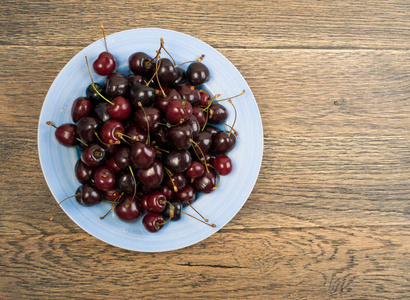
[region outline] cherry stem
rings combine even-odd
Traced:
[[[168,201],[163,201],[161,202],[165,202],[169,204],[171,208],[171,213],[170,211],[169,219],[167,221],[160,223],[156,223],[157,227],[158,226],[164,225],[170,221],[171,221],[171,220],[174,215],[174,208],[172,204]]]
[[[167,51],[164,45],[164,41],[162,37],[160,39],[161,44],[161,48],[164,49],[165,52],[169,55],[172,60],[175,67],[176,67],[176,63],[174,59],[171,54]]]
[[[120,132],[118,132],[117,135],[118,136],[122,138],[123,137],[129,138],[129,139],[137,141],[141,141],[140,140],[137,136],[135,138],[131,138],[133,137],[127,135]],[[125,141],[124,138],[123,140]]]
[[[136,191],[137,187],[136,184],[136,180],[132,169],[131,166],[128,166],[131,174],[134,181],[134,190],[133,199],[136,195]],[[130,205],[126,206],[129,207],[129,206]],[[131,202],[130,203],[131,205]]]
[[[203,53],[197,60],[189,61],[179,64],[180,65],[175,65],[175,67],[178,67],[185,64],[190,63],[198,62],[202,61],[205,56]]]
[[[203,162],[203,163],[205,166],[207,173],[209,173],[209,169],[208,169],[205,156],[202,150],[199,146],[194,140],[190,139],[190,140],[200,151],[202,155],[204,161]],[[195,152],[196,154],[195,148],[193,148]],[[197,154],[198,158],[201,158],[198,156]]]
[[[163,95],[163,97],[166,97],[167,96],[162,87],[158,76],[158,72],[160,65],[161,64],[157,62],[161,62],[160,56],[159,55],[156,61],[156,66],[158,65],[158,67],[156,67],[156,70],[155,75],[157,79],[157,82]]]
[[[209,219],[208,219],[204,217],[193,207],[189,201],[187,201],[188,205],[202,218],[205,222],[209,222]]]
[[[51,126],[55,128],[56,130],[57,128],[51,121],[47,121],[46,124]]]
[[[168,168],[164,167],[164,169],[169,177],[173,186],[174,192],[178,192],[178,188],[176,186],[172,177],[173,175],[172,173]]]
[[[196,219],[196,220],[201,222],[213,228],[217,227],[216,226],[215,224],[210,224],[203,221],[189,214],[184,211],[180,211],[186,215],[191,217],[192,218]]]
[[[144,108],[143,107],[141,102],[138,102],[138,106],[140,106],[142,110],[143,111],[146,118],[147,128],[147,137],[146,144],[149,145],[150,143],[150,139],[149,126],[149,122],[148,117],[146,113]]]
[[[236,137],[237,135],[238,137],[238,132],[230,125],[226,123],[223,122],[222,124],[228,127],[232,130]]]
[[[95,130],[94,133],[98,140],[103,144],[107,146],[109,146],[116,145],[122,143],[119,141],[114,141],[111,143],[107,143],[103,142]]]
[[[77,140],[78,141],[83,144],[83,145],[87,147],[89,145],[87,144],[79,138],[76,138]]]
[[[70,196],[64,199],[57,204],[55,206],[53,210],[49,220],[52,221],[53,221],[53,216],[55,211],[57,207],[61,205],[63,202],[71,198],[82,195],[80,194],[77,194]]]
[[[108,51],[106,52],[109,52],[107,46],[105,33],[104,29],[103,24],[100,24],[100,26],[102,30],[104,41],[106,50]]]
[[[240,96],[244,94],[245,92],[245,90],[243,90],[240,94],[230,97],[218,100],[213,100],[213,102],[219,102],[229,100]]]
[[[147,83],[146,86],[149,86],[150,82],[151,83],[155,76],[158,71],[158,66],[156,63],[156,70],[155,72]],[[152,61],[151,59],[151,63],[159,57],[160,53],[159,49],[158,51],[157,49],[157,54],[155,58]]]
[[[170,151],[163,149],[157,146],[154,146],[155,148],[156,149],[163,152],[167,153],[171,152]]]
[[[213,190],[216,190],[218,188],[220,181],[220,175],[215,167],[211,165],[209,165],[213,170],[214,168],[214,171],[217,175],[218,180],[216,184],[213,188]]]
[[[228,102],[233,106],[235,114],[233,124],[232,124],[230,132],[228,133],[228,137],[229,137],[231,133],[236,122],[237,115],[237,111],[236,108],[231,99],[229,99]],[[236,135],[237,135],[236,131],[235,134]]]
[[[102,220],[115,208],[116,204],[118,204],[120,199],[124,194],[124,192],[121,194],[116,198],[114,200],[112,203],[110,210],[103,216],[99,218]]]
[[[205,131],[204,130],[208,122],[209,118],[209,110],[206,110],[206,121],[201,129],[201,131]]]

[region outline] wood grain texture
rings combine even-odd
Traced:
[[[207,1],[174,1],[171,8],[167,1],[141,3],[100,1],[98,5],[91,1],[5,1],[0,5],[0,69],[0,162],[0,299],[65,299],[71,297],[86,299],[124,298],[263,299],[410,299],[409,228],[410,172],[410,4],[406,1]],[[43,100],[53,80],[66,62],[85,46],[100,37],[99,22],[104,22],[108,34],[137,27],[159,27],[181,31],[201,39],[215,47],[231,61],[245,77],[257,100],[264,127],[264,156],[260,176],[246,204],[230,223],[210,238],[185,249],[157,254],[131,252],[108,245],[90,236],[70,220],[61,210],[56,212],[54,222],[50,223],[48,217],[55,202],[43,178],[37,154],[37,124]]]
[[[216,47],[268,48],[360,48],[409,49],[410,29],[410,4],[405,1],[395,0],[375,1],[371,0],[361,1],[319,1],[305,1],[301,0],[281,1],[238,0],[232,1],[173,1],[172,4],[164,0],[152,2],[102,1],[97,5],[92,0],[80,1],[73,0],[57,2],[51,1],[36,1],[26,0],[22,1],[4,0],[0,10],[0,15],[7,16],[0,23],[1,27],[7,29],[0,32],[0,42],[9,45],[77,45],[86,46],[100,37],[98,24],[102,22],[106,24],[107,34],[127,29],[151,27],[157,27],[179,31],[192,35]]]

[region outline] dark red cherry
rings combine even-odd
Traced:
[[[186,124],[189,125],[192,129],[192,135],[194,139],[197,137],[201,130],[201,128],[198,121],[194,115],[192,115],[187,119]]]
[[[211,148],[214,153],[218,155],[227,153],[228,152],[233,149],[236,143],[236,139],[235,134],[224,131],[220,131],[213,135],[212,140],[212,144]]]
[[[205,92],[201,91],[203,92],[200,92],[200,100],[199,105],[205,107],[207,107],[209,104],[210,99],[211,99],[209,94]]]
[[[159,190],[160,192],[164,194],[167,200],[169,200],[173,198],[174,194],[174,193],[173,189],[171,189],[164,185],[162,185]]]
[[[223,176],[226,175],[230,174],[232,170],[232,162],[230,158],[228,156],[224,155],[220,155],[216,157],[213,162],[213,165],[219,174]]]
[[[186,124],[180,124],[180,125],[173,127],[169,128],[168,133],[168,140],[171,147],[177,150],[185,150],[190,148],[192,143],[192,127]]]
[[[108,167],[116,173],[119,173],[122,169],[116,164],[113,156],[112,156],[107,160],[106,165]]]
[[[132,222],[136,221],[141,214],[142,213],[142,209],[137,199],[130,194],[125,196],[119,204],[117,204],[114,210],[115,213],[120,220],[128,222]]]
[[[122,122],[118,120],[109,120],[102,125],[100,132],[100,137],[103,142],[107,144],[112,144],[120,140],[119,134],[122,134],[126,131]]]
[[[131,153],[130,147],[126,146],[119,146],[117,150],[115,152],[113,156],[116,164],[119,168],[124,169],[128,167],[131,163],[130,156],[130,151]]]
[[[145,85],[145,84],[136,83],[130,88],[130,92],[129,96],[131,104],[134,109],[138,109],[139,107],[138,103],[141,102],[142,106],[150,106],[154,103],[155,97],[155,89],[151,87]]]
[[[156,157],[156,151],[154,147],[138,141],[133,144],[133,145],[130,151],[130,152],[129,156],[135,168],[147,168],[152,165]]]
[[[132,74],[128,76],[128,82],[130,87],[134,85],[136,83],[143,84],[141,85],[146,85],[148,82],[145,77],[141,75]]]
[[[169,85],[173,83],[177,78],[178,76],[178,72],[171,61],[166,58],[162,58],[164,59],[161,59],[159,64],[160,64],[157,75],[162,86],[163,85]]]
[[[81,161],[81,159],[80,159],[76,162],[75,167],[75,175],[78,181],[83,184],[89,182],[90,182],[93,177],[94,172],[94,168],[90,167]]]
[[[148,117],[149,132],[152,132],[156,130],[159,126],[160,125],[156,122],[160,122],[161,118],[161,114],[159,110],[157,108],[153,107],[144,107],[145,113],[140,107],[135,111],[134,116],[134,118],[137,125],[137,126],[145,131],[147,131],[147,119]]]
[[[115,173],[109,168],[105,166],[101,166],[95,171],[94,176],[94,183],[97,188],[102,191],[107,191],[113,189],[115,185]]]
[[[186,176],[189,178],[197,178],[202,176],[205,172],[205,168],[204,164],[198,161],[192,161],[190,165],[186,171],[185,172]]]
[[[97,138],[95,134],[99,128],[100,126],[100,121],[93,117],[86,117],[81,119],[80,119],[77,124],[77,133],[79,137],[83,140],[88,143],[92,142],[97,141]]]
[[[104,86],[107,87],[109,81],[112,77],[117,76],[125,77],[122,73],[116,72],[112,72],[114,73],[111,73],[105,77],[104,82]]]
[[[94,113],[101,122],[104,123],[108,121],[112,118],[108,112],[108,107],[112,106],[112,105],[105,101],[103,102],[101,102],[95,105],[93,109]]]
[[[152,165],[150,167],[146,168],[142,168],[137,170],[137,176],[141,183],[149,188],[154,189],[160,187],[162,181],[164,176],[164,169],[162,163],[157,158]]]
[[[204,131],[211,133],[213,135],[221,130],[219,130],[219,129],[214,126],[210,125],[206,125],[204,129]]]
[[[116,67],[116,62],[114,57],[111,53],[107,52],[102,52],[94,62],[93,64],[93,68],[95,72],[99,75],[103,76],[107,76],[108,75],[114,71]]]
[[[121,194],[121,192],[116,189],[110,189],[112,190],[104,191],[104,199],[108,200],[109,201],[118,201],[119,197]]]
[[[165,114],[165,118],[167,122],[173,125],[178,124],[183,122],[187,119],[192,115],[192,105],[187,101],[180,99],[175,99],[170,101],[166,109]]]
[[[163,157],[163,162],[165,166],[166,167],[173,173],[181,173],[188,169],[191,163],[192,159],[190,152],[186,150],[175,150],[165,154]]]
[[[115,188],[122,192],[129,194],[133,194],[137,189],[136,184],[132,175],[129,169],[125,169],[119,173],[116,178],[116,184]]]
[[[203,63],[199,62],[194,62],[189,65],[187,70],[186,73],[188,82],[193,85],[199,85],[209,81],[210,77],[210,74],[208,69]]]
[[[162,214],[165,218],[169,218],[171,214],[171,211],[173,211],[173,216],[171,219],[171,220],[176,221],[180,219],[181,218],[182,210],[182,205],[179,201],[175,200],[171,201],[170,200],[171,206],[168,202],[165,209],[162,213]]]
[[[71,116],[74,123],[76,123],[82,118],[87,117],[91,114],[92,110],[92,104],[90,100],[84,97],[79,97],[74,100],[71,110]]]
[[[82,185],[76,190],[76,194],[75,198],[78,203],[84,206],[90,206],[98,204],[102,201],[103,197],[103,192],[96,188],[94,185],[87,183]]]
[[[129,57],[128,62],[130,70],[135,74],[144,76],[148,76],[151,72],[151,71],[154,66],[152,58],[147,54],[143,52],[136,52]]]
[[[175,193],[175,198],[182,203],[183,206],[186,206],[193,203],[196,199],[196,196],[194,188],[189,184],[187,184],[184,188]]]
[[[152,233],[157,232],[161,229],[163,228],[165,220],[163,216],[161,214],[157,213],[147,213],[149,214],[145,215],[142,221],[143,224],[147,231],[152,232]]]
[[[200,101],[201,97],[199,92],[194,86],[189,84],[190,83],[184,83],[186,84],[179,85],[177,88],[178,93],[180,94],[182,99],[188,101],[193,106],[198,105]]]
[[[177,76],[173,83],[169,86],[176,87],[177,87],[182,84],[186,83],[186,74],[183,69],[177,68],[178,75]]]
[[[93,86],[93,84],[91,84],[87,87],[86,92],[86,98],[87,98],[95,104],[105,100],[100,96],[100,94],[104,96],[105,96],[104,88],[99,84],[98,83],[94,83],[94,84],[94,88]],[[98,94],[95,90],[96,88],[98,92]]]
[[[164,126],[159,126],[159,128],[151,134],[151,138],[157,143],[155,144],[161,147],[165,147],[169,144],[168,137],[168,128]]]
[[[187,181],[184,174],[182,173],[176,173],[171,176],[172,177],[172,181],[170,177],[170,176],[165,177],[163,182],[164,186],[165,186],[174,191],[174,184],[178,191],[179,190],[183,189],[186,186],[187,182]]]
[[[164,194],[158,191],[155,191],[145,195],[144,197],[147,197],[147,205],[148,211],[146,212],[161,212],[165,209],[166,205],[166,198]]]
[[[65,123],[67,124],[63,124],[56,128],[55,133],[56,140],[62,145],[68,147],[75,146],[77,142],[77,136],[78,138],[77,132],[78,128],[75,124]]]
[[[118,96],[122,96],[123,97],[127,96],[129,87],[128,81],[121,73],[121,76],[117,75],[118,76],[114,76],[108,80],[106,87],[106,94],[109,98],[113,98]]]
[[[217,179],[216,174],[211,169],[210,172],[206,172],[200,177],[195,179],[193,185],[195,189],[199,192],[204,193],[211,193],[214,189],[216,185]]]
[[[200,128],[202,128],[206,123],[206,115],[201,108],[197,106],[193,106],[193,108],[192,115],[195,116],[199,124]]]
[[[212,144],[212,134],[206,131],[201,131],[198,135],[194,140],[200,148],[205,155],[209,150]],[[198,155],[201,155],[200,151],[195,147],[196,152],[197,150]]]
[[[179,93],[174,89],[172,89],[165,87],[164,90],[166,95],[165,98],[161,91],[157,90],[156,89],[155,100],[155,107],[159,109],[164,115],[166,111],[166,109],[170,101],[177,99],[181,99],[181,97]]]
[[[125,98],[121,96],[117,96],[111,101],[115,104],[114,105],[110,105],[107,107],[107,111],[110,116],[114,119],[119,120],[124,120],[130,116],[131,112],[131,106],[128,100]]]
[[[227,117],[228,117],[228,113],[225,107],[218,103],[212,103],[209,109],[211,111],[210,112],[208,120],[209,123],[214,124],[220,124],[226,121]]]
[[[105,150],[98,144],[89,144],[84,150],[81,154],[81,161],[90,167],[97,167],[103,163],[105,158]]]
[[[126,128],[125,135],[129,137],[125,137],[128,142],[132,144],[136,141],[139,141],[145,143],[147,138],[147,132],[146,132],[140,128],[134,123],[132,123]]]

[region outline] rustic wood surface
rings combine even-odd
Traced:
[[[402,0],[367,1],[164,1],[137,3],[133,1],[66,1],[4,0],[0,7],[0,124],[1,148],[0,163],[0,299],[62,299],[72,297],[79,299],[179,298],[210,299],[228,298],[245,299],[410,299],[410,177],[410,2]],[[260,175],[252,194],[239,214],[220,231],[202,242],[181,250],[157,254],[130,252],[108,245],[87,234],[59,210],[53,223],[47,220],[55,202],[43,178],[37,154],[37,124],[43,100],[54,78],[71,57],[84,47],[100,37],[99,22],[104,23],[108,33],[139,27],[157,27],[181,31],[199,38],[213,46],[231,60],[248,82],[258,103],[264,127],[264,157]]]

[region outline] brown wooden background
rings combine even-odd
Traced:
[[[410,2],[405,0],[323,1],[110,1],[70,0],[66,1],[2,0],[0,7],[0,132],[1,136],[0,229],[0,299],[52,299],[74,297],[78,299],[164,298],[309,299],[410,299],[410,208]],[[90,236],[72,222],[61,210],[57,212],[53,224],[47,220],[55,202],[44,180],[39,163],[36,138],[38,117],[47,91],[58,72],[80,49],[100,38],[100,22],[105,25],[108,34],[137,27],[159,27],[184,32],[209,43],[232,61],[248,82],[257,100],[263,120],[265,143],[264,159],[258,182],[244,207],[230,223],[216,234],[202,242],[182,250],[155,254],[130,252],[110,246]]]

